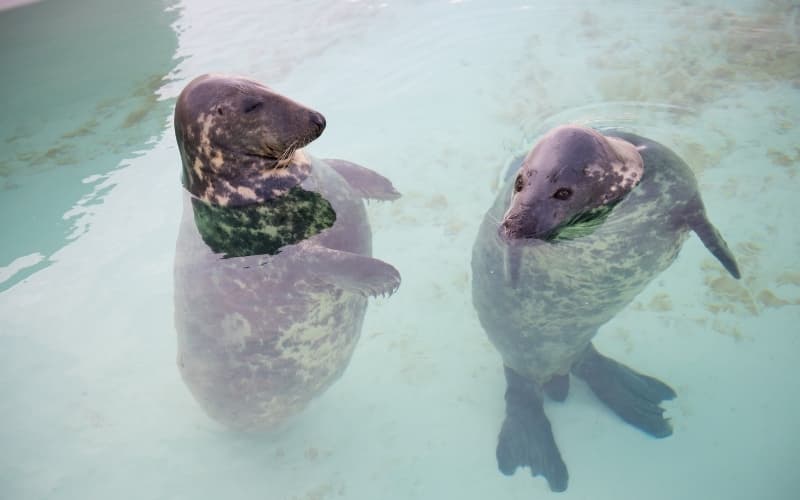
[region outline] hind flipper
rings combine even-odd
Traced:
[[[344,178],[351,187],[361,196],[366,199],[387,200],[394,200],[402,196],[394,187],[389,179],[369,169],[345,160],[337,159],[325,159],[324,162],[326,163]]]
[[[676,395],[673,389],[659,380],[639,373],[624,365],[602,355],[596,351],[591,343],[571,370],[575,375],[586,381],[597,397],[626,422],[655,437],[666,437],[672,434],[672,429],[668,419],[663,418],[664,409],[659,406],[662,401],[673,399]]]
[[[567,487],[568,473],[554,440],[550,424],[544,412],[541,391],[532,383],[506,367],[505,370],[507,383],[506,398],[506,416],[499,435],[496,453],[499,470],[506,475],[512,475],[518,467],[530,466],[531,476],[543,475],[546,479],[552,491],[564,491]]]
[[[724,267],[734,278],[739,279],[741,275],[735,258],[724,239],[719,232],[708,219],[702,202],[697,199],[694,204],[695,205],[686,218],[686,222],[691,229],[696,233],[704,245],[718,260]]]

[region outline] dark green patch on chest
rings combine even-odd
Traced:
[[[285,195],[257,204],[234,207],[224,207],[206,203],[193,197],[192,201],[195,223],[205,243],[216,253],[222,253],[224,258],[258,255],[274,255],[284,246],[294,244],[309,238],[332,226],[336,220],[336,214],[330,203],[318,193],[305,190],[299,187],[293,187]]]

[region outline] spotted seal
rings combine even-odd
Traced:
[[[566,125],[549,131],[518,164],[483,221],[472,251],[473,301],[482,325],[503,359],[506,379],[506,416],[499,435],[496,453],[500,471],[510,476],[519,467],[529,466],[533,475],[543,474],[554,492],[567,488],[568,474],[543,409],[542,393],[562,402],[568,394],[569,372],[586,381],[597,397],[624,420],[655,437],[666,437],[673,431],[659,403],[676,396],[674,391],[661,381],[639,373],[599,353],[590,342],[599,328],[621,310],[652,280],[673,262],[691,230],[695,232],[704,244],[734,277],[739,278],[738,265],[724,240],[708,219],[692,171],[674,152],[654,141],[629,133]]]
[[[401,282],[397,269],[371,256],[371,233],[362,199],[393,200],[400,196],[389,180],[370,170],[347,161],[316,159],[301,149],[320,135],[326,124],[324,116],[249,79],[223,75],[205,75],[191,81],[178,97],[173,120],[182,162],[184,209],[175,258],[175,321],[178,343],[178,364],[182,376],[198,403],[211,417],[232,428],[242,430],[272,430],[322,392],[344,372],[359,337],[368,297],[393,294]]]

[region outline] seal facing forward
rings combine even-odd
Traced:
[[[659,404],[676,396],[670,386],[599,354],[590,341],[598,330],[675,260],[690,231],[694,231],[704,244],[734,277],[739,278],[738,265],[724,240],[708,219],[691,169],[667,147],[637,135],[615,131],[603,133],[586,127],[560,126],[546,134],[520,162],[484,218],[472,251],[473,301],[484,329],[503,358],[506,380],[506,416],[500,432],[496,451],[499,470],[508,476],[521,466],[545,477],[554,492],[567,488],[568,474],[543,409],[543,393],[560,402],[567,397],[570,373],[586,381],[598,398],[627,422],[654,436],[663,438],[673,432]]]
[[[369,296],[393,294],[401,282],[395,267],[371,257],[371,234],[362,199],[393,200],[400,196],[387,179],[370,170],[347,161],[315,159],[301,149],[322,134],[326,122],[322,115],[249,79],[222,75],[204,75],[190,82],[177,99],[174,128],[182,160],[184,209],[175,258],[175,321],[178,343],[178,363],[183,379],[202,408],[215,420],[238,430],[270,430],[304,408],[313,397],[319,395],[344,372],[359,336]]]

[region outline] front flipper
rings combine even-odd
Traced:
[[[702,202],[698,199],[694,203],[689,215],[685,218],[688,225],[698,236],[705,246],[719,261],[734,278],[740,279],[740,272],[736,260],[728,245],[719,232],[708,219]]]
[[[506,397],[506,416],[499,435],[496,453],[499,470],[506,475],[512,475],[518,467],[529,467],[533,476],[541,475],[546,478],[552,491],[564,491],[567,487],[568,473],[554,440],[550,424],[544,412],[540,389],[533,383],[525,379],[505,366],[507,384]]]
[[[361,196],[366,199],[387,200],[393,200],[398,199],[401,195],[394,187],[389,179],[371,170],[348,161],[339,159],[325,159],[324,161],[345,179],[350,186]]]
[[[398,289],[401,279],[399,272],[392,265],[377,259],[367,256],[328,248],[303,242],[286,253],[294,253],[300,261],[299,265],[304,274],[309,274],[314,278],[366,296],[373,296],[390,295]]]
[[[663,418],[664,410],[659,405],[662,401],[673,399],[676,395],[673,389],[657,379],[639,373],[624,365],[604,356],[597,352],[593,345],[590,344],[572,368],[572,373],[586,381],[597,397],[626,422],[655,437],[666,437],[672,434],[672,429],[668,419]]]

